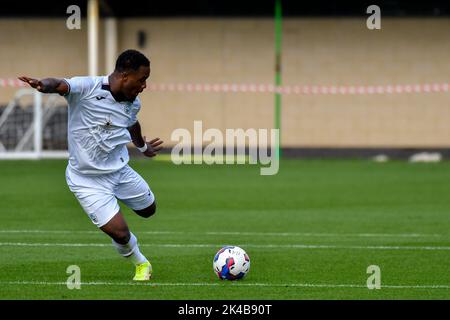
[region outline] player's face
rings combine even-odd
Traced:
[[[122,88],[122,92],[125,97],[130,100],[134,100],[138,95],[140,93],[146,88],[146,81],[150,74],[150,68],[145,66],[140,66],[138,70],[134,71],[127,72],[123,75]]]

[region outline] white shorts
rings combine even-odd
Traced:
[[[101,227],[111,220],[120,209],[117,199],[121,200],[124,204],[134,210],[141,210],[150,206],[155,200],[154,196],[148,185],[144,179],[130,167],[127,165],[121,169],[113,173],[98,175],[84,175],[76,172],[68,166],[66,170],[66,180],[70,190],[74,193],[84,210],[92,221],[97,227]]]

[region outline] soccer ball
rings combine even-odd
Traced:
[[[218,251],[215,256],[213,260],[213,267],[214,271],[220,279],[233,280],[241,279],[249,272],[250,266],[250,259],[246,252],[242,248],[235,246],[225,246]]]

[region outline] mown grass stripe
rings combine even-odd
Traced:
[[[250,248],[262,248],[269,249],[267,248],[298,249],[347,249],[370,250],[416,250],[439,251],[450,251],[450,246],[360,246],[350,245],[346,246],[336,245],[290,244],[239,244],[239,246]],[[12,242],[1,242],[0,247],[11,246],[24,247],[22,246],[31,247],[111,247],[111,244],[99,243],[34,243]],[[140,244],[141,247],[154,247],[177,248],[220,248],[225,244],[176,244],[162,243],[160,244]]]
[[[80,286],[150,286],[154,287],[163,286],[204,286],[206,287],[227,285],[239,287],[283,287],[322,288],[367,288],[367,285],[351,284],[324,284],[302,283],[288,283],[282,284],[260,283],[227,282],[208,283],[204,282],[196,283],[182,283],[148,282],[144,283],[132,282],[81,282]],[[387,288],[388,289],[429,289],[433,290],[438,289],[450,289],[450,285],[382,285],[381,289]],[[28,281],[0,281],[0,284],[5,285],[39,285],[60,286],[58,285],[67,286],[66,282],[29,281]]]

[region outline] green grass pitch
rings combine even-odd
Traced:
[[[138,236],[142,252],[153,262],[154,274],[151,283],[139,284],[131,282],[135,267],[116,253],[109,239],[92,224],[66,185],[64,176],[66,161],[60,160],[41,161],[0,161],[0,299],[450,299],[450,163],[418,164],[396,161],[382,164],[361,160],[283,160],[276,176],[260,176],[257,165],[175,165],[167,161],[135,160],[130,163],[149,183],[157,198],[158,210],[155,216],[149,219],[140,218],[122,205],[122,209],[131,229]],[[239,245],[247,251],[251,259],[251,269],[247,277],[239,282],[220,281],[212,271],[212,260],[215,253],[222,245]],[[77,264],[81,270],[81,290],[68,290],[66,267]],[[381,271],[381,289],[371,291],[366,287],[369,265],[378,265]]]

